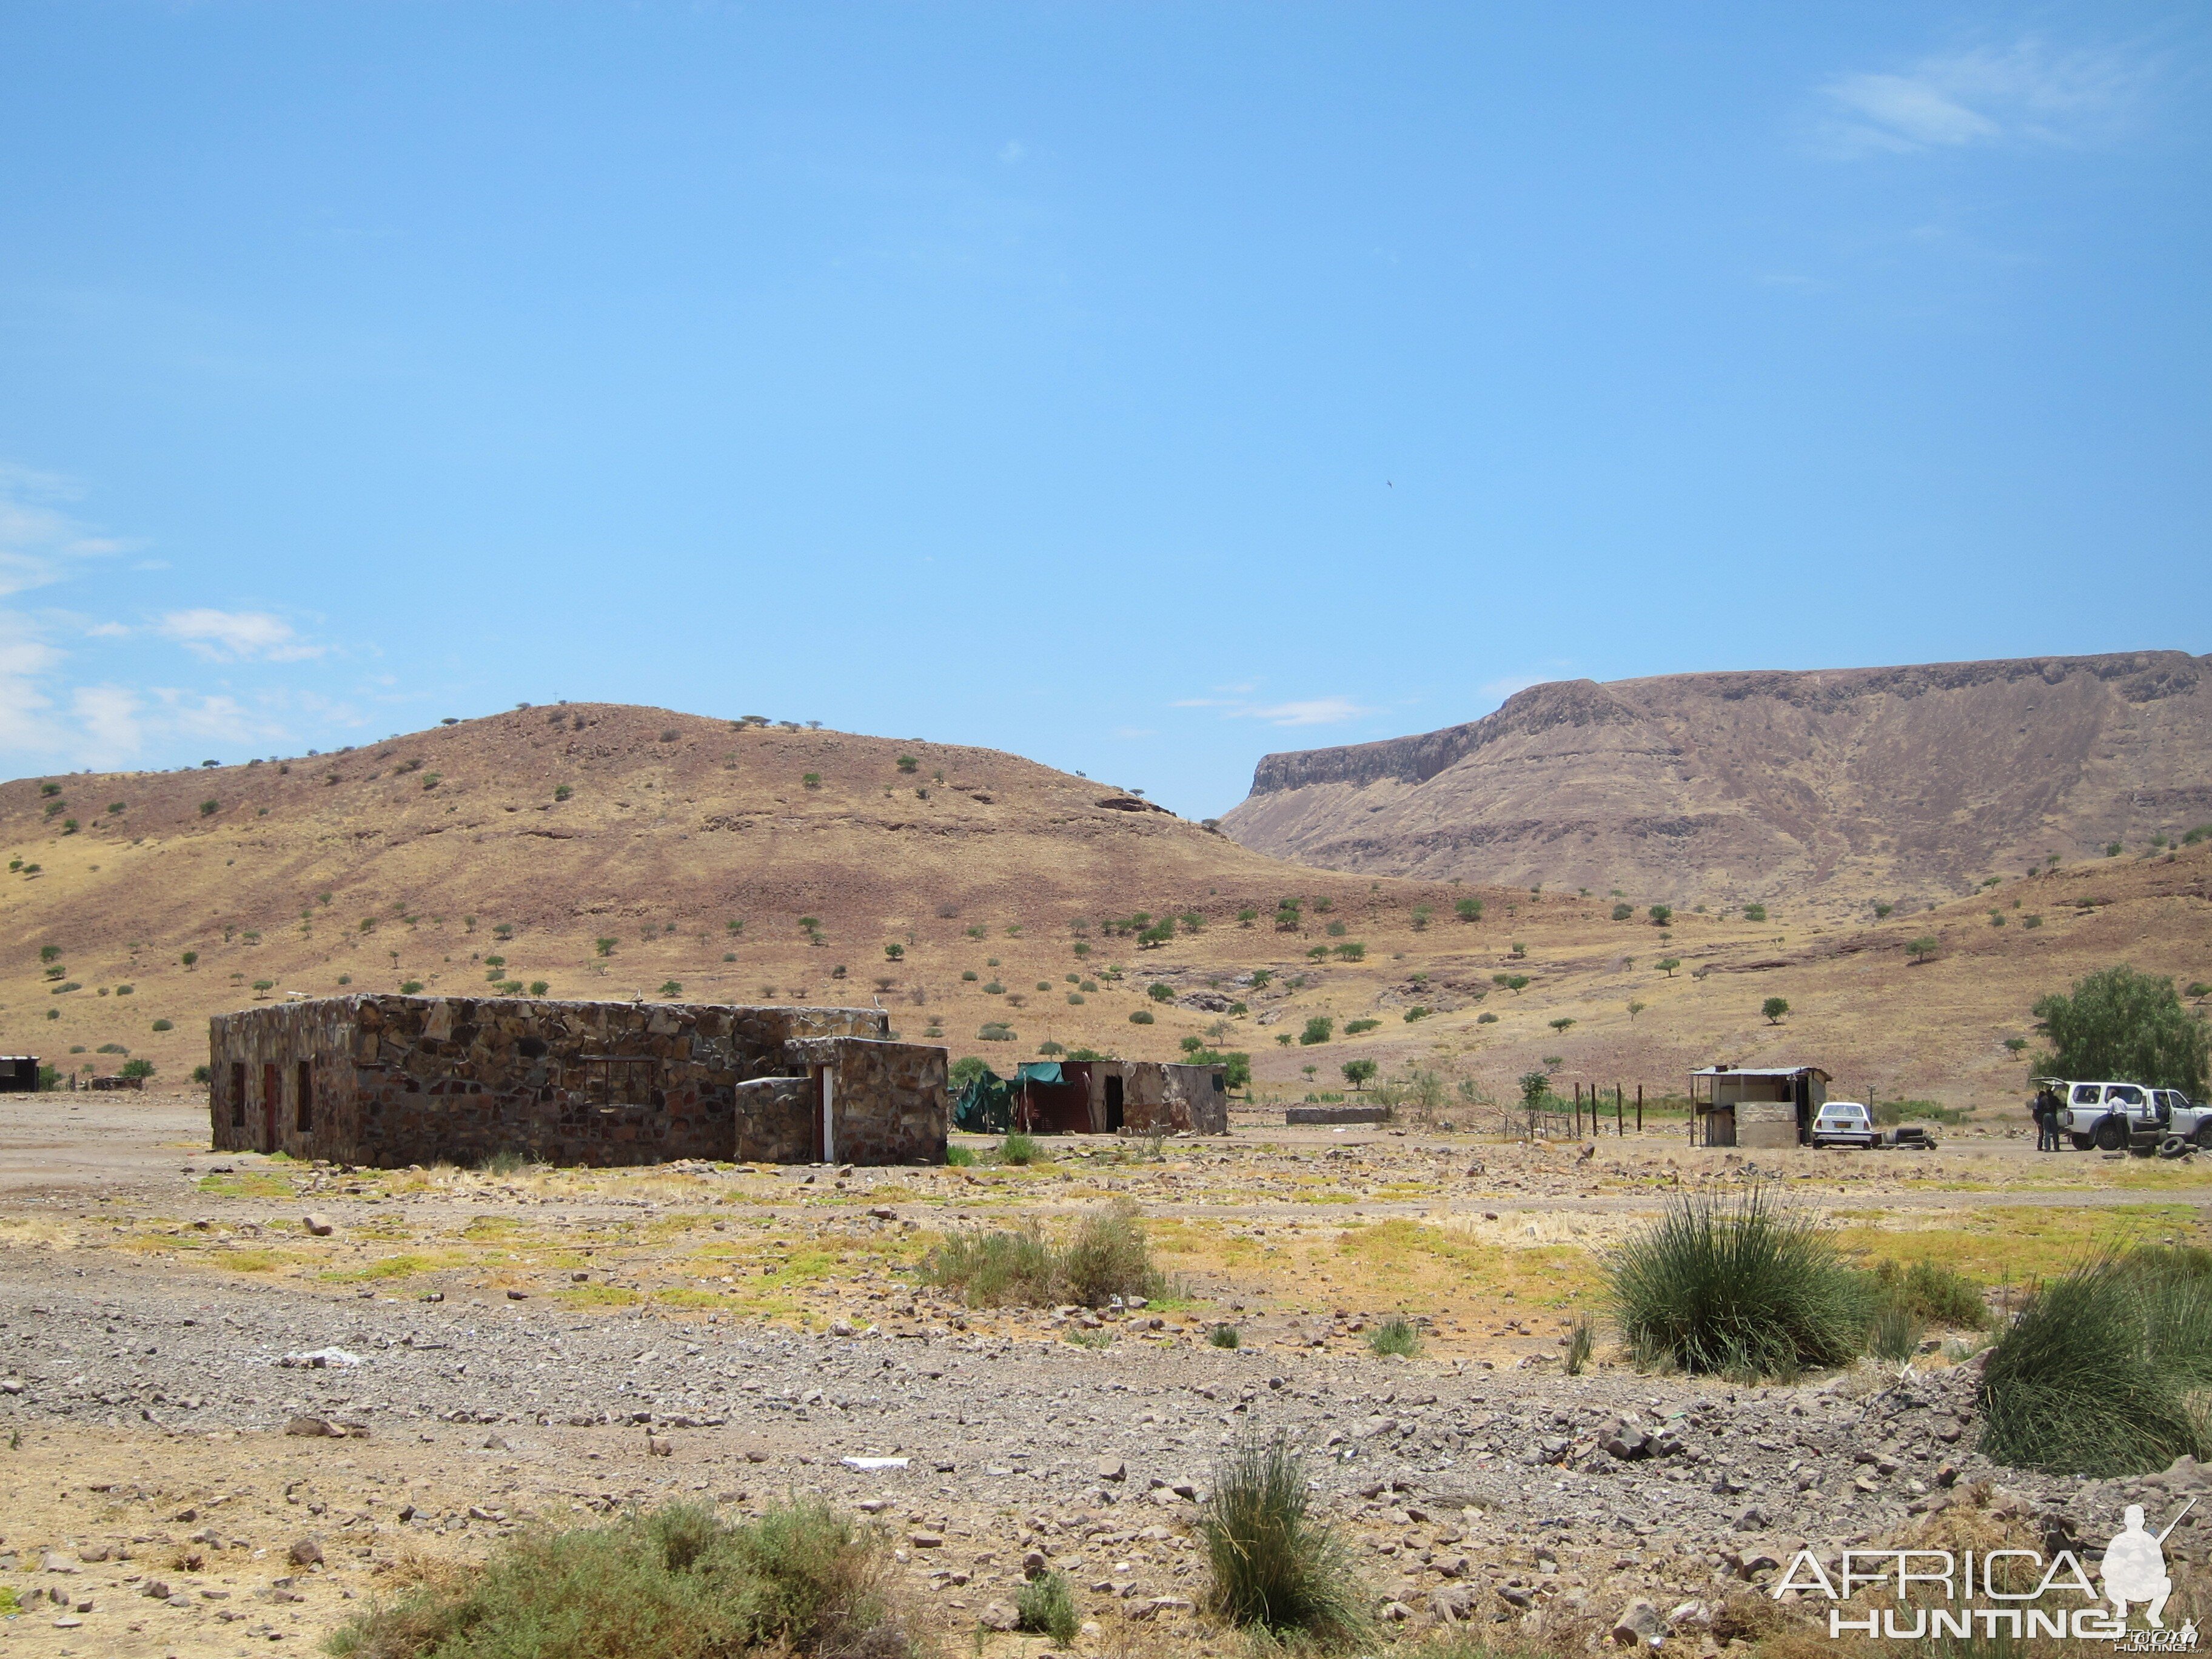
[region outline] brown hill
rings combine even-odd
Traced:
[[[672,981],[688,999],[884,1000],[899,1028],[1006,1066],[1048,1041],[1156,1059],[1212,1032],[1292,1091],[1340,1085],[1346,1060],[1436,1070],[1483,1093],[1510,1096],[1517,1073],[1556,1057],[1561,1079],[1675,1088],[1691,1065],[1806,1057],[1861,1086],[1962,1102],[2012,1097],[2021,1066],[2002,1039],[2029,1035],[2033,998],[2113,959],[2190,980],[2212,978],[2212,844],[2068,866],[1918,914],[1843,922],[1776,902],[1768,921],[1685,908],[1667,929],[1612,919],[1609,898],[1323,872],[1273,860],[1107,787],[994,751],[830,732],[751,728],[647,708],[567,705],[514,712],[336,754],[204,771],[33,778],[0,786],[0,1048],[112,1073],[127,1049],[178,1078],[206,1058],[205,1017],[261,998],[405,985],[462,995],[495,981],[544,982],[558,996],[654,996]],[[1137,913],[1181,917],[1169,942],[1142,945],[1125,925]],[[1934,959],[1914,966],[1905,944],[1921,933],[1939,939]],[[1795,1011],[1778,1026],[1758,1012],[1770,994]],[[1334,1021],[1327,1042],[1297,1041],[1311,1019]],[[1481,920],[1460,920],[1455,902],[1480,897]],[[1304,901],[1277,926],[1279,899]]]
[[[2112,842],[2133,849],[2212,819],[2212,659],[2158,652],[1831,672],[1720,673],[1542,684],[1518,694],[1485,720],[1401,740],[1267,756],[1224,829],[1248,847],[1322,868],[1528,886],[1539,882],[1676,903],[1920,902],[1957,895],[1987,873],[2100,855]]]

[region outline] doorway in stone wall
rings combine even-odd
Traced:
[[[264,1152],[274,1153],[278,1148],[278,1117],[281,1073],[276,1063],[265,1063],[263,1069]]]

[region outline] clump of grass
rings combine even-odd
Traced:
[[[1102,1305],[1116,1297],[1158,1297],[1164,1289],[1164,1276],[1153,1267],[1135,1205],[1125,1200],[1085,1216],[1060,1259],[1060,1271],[1073,1301],[1090,1306]]]
[[[1020,1230],[955,1235],[930,1253],[922,1264],[921,1277],[927,1282],[960,1291],[969,1306],[1052,1305],[1058,1279],[1052,1247],[1038,1231],[1025,1227]]]
[[[1734,1201],[1713,1196],[1677,1202],[1656,1222],[1630,1238],[1607,1264],[1610,1299],[1617,1324],[1642,1363],[1745,1378],[1793,1377],[1807,1368],[1841,1364],[1860,1352],[1873,1311],[1866,1279],[1845,1264],[1829,1231],[1810,1218],[1781,1210],[1757,1187]]]
[[[477,1166],[482,1173],[499,1176],[511,1176],[520,1173],[531,1167],[532,1161],[526,1154],[511,1148],[503,1148],[485,1157]]]
[[[967,1147],[957,1146],[947,1146],[945,1161],[946,1165],[951,1167],[971,1167],[976,1161],[974,1152]]]
[[[1570,1331],[1564,1358],[1564,1372],[1569,1376],[1579,1376],[1587,1369],[1593,1354],[1595,1339],[1595,1328],[1588,1316],[1577,1318]]]
[[[2146,1248],[2124,1257],[2104,1257],[2040,1286],[1988,1353],[1978,1399],[1987,1420],[1979,1449],[1994,1461],[2015,1466],[2104,1477],[2153,1473],[2183,1455],[2212,1457],[2212,1426],[2190,1397],[2212,1380],[2212,1263],[2201,1251]]]
[[[1048,1635],[1055,1647],[1066,1648],[1073,1645],[1080,1626],[1071,1585],[1065,1573],[1055,1570],[1046,1572],[1025,1583],[1017,1594],[1015,1605],[1019,1629]]]
[[[1417,1328],[1401,1316],[1394,1316],[1376,1327],[1369,1335],[1368,1345],[1377,1356],[1413,1357],[1419,1350],[1419,1337]]]
[[[1311,1515],[1311,1496],[1302,1461],[1279,1434],[1268,1439],[1246,1438],[1223,1455],[1201,1514],[1199,1527],[1211,1573],[1209,1610],[1231,1624],[1267,1633],[1328,1643],[1356,1638],[1364,1626],[1363,1597],[1340,1540]]]
[[[755,1648],[785,1649],[794,1654],[900,1659],[911,1650],[884,1591],[883,1554],[872,1538],[817,1500],[776,1507],[753,1522],[724,1522],[706,1505],[677,1505],[628,1515],[607,1527],[529,1534],[503,1545],[477,1571],[441,1577],[350,1620],[327,1640],[325,1650],[339,1659],[446,1659],[465,1655],[558,1653],[580,1659],[712,1659]]]
[[[958,1291],[971,1306],[1080,1304],[1102,1307],[1116,1297],[1157,1297],[1164,1290],[1164,1278],[1152,1264],[1135,1205],[1124,1200],[1082,1218],[1065,1246],[1056,1246],[1036,1228],[956,1235],[932,1251],[921,1266],[923,1280]]]
[[[1025,1166],[1038,1161],[1039,1149],[1034,1138],[1027,1133],[1017,1131],[1006,1134],[997,1151],[998,1160],[1005,1164]]]
[[[1899,1364],[1914,1356],[1924,1335],[1924,1323],[1909,1307],[1894,1301],[1883,1304],[1875,1314],[1869,1328],[1867,1350],[1874,1358]]]
[[[1241,1334],[1237,1327],[1225,1322],[1218,1322],[1208,1330],[1206,1340],[1210,1346],[1223,1349],[1238,1349],[1241,1344]]]
[[[1971,1329],[1986,1328],[1990,1317],[1979,1285],[1954,1270],[1924,1260],[1906,1269],[1891,1259],[1877,1262],[1874,1273],[1881,1297],[1927,1322]]]

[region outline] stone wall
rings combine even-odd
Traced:
[[[753,1163],[793,1164],[814,1161],[817,1156],[814,1109],[818,1096],[818,1085],[811,1076],[750,1079],[736,1085],[734,1161]]]
[[[681,1158],[728,1159],[738,1154],[739,1086],[792,1073],[796,1048],[814,1039],[883,1039],[889,1020],[882,1010],[361,995],[256,1008],[210,1021],[211,1123],[217,1148],[273,1150],[390,1167],[441,1160],[472,1164],[504,1151],[568,1164],[629,1164]],[[753,1091],[754,1139],[790,1152],[793,1091]],[[856,1103],[894,1122],[902,1120],[911,1065],[862,1085]],[[310,1066],[314,1108],[308,1131],[296,1128],[296,1079],[301,1062]],[[936,1112],[943,1116],[944,1051],[935,1054]],[[870,1105],[869,1087],[890,1089],[884,1102]],[[276,1101],[276,1134],[270,1135],[270,1099]],[[915,1136],[882,1137],[902,1146]]]
[[[942,1164],[945,1159],[949,1127],[946,1051],[941,1048],[884,1041],[854,1041],[839,1043],[833,1067],[833,1115],[838,1161],[862,1164]]]

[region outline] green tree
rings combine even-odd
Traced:
[[[2045,995],[2032,1009],[2051,1048],[2034,1062],[2039,1073],[2071,1079],[2127,1081],[2145,1086],[2180,1090],[2194,1097],[2206,1091],[2209,1031],[2204,1020],[2184,1009],[2172,978],[2142,974],[2124,963],[2083,976],[2068,994]]]
[[[1765,923],[1768,919],[1767,910],[1763,903],[1747,903],[1742,910],[1746,921]]]
[[[121,1075],[128,1079],[143,1079],[155,1074],[155,1067],[153,1062],[143,1058],[134,1058],[125,1061],[121,1069]]]
[[[1633,915],[1633,907],[1626,902],[1615,903],[1612,908],[1611,919],[1615,921],[1629,921]]]
[[[1155,982],[1147,987],[1147,994],[1153,1001],[1164,1003],[1173,1001],[1175,994],[1172,987],[1164,982]]]
[[[1246,907],[1239,909],[1236,914],[1236,920],[1240,927],[1248,927],[1257,919],[1258,912],[1255,908]]]
[[[1346,1082],[1357,1090],[1364,1090],[1364,1085],[1375,1076],[1378,1068],[1376,1061],[1370,1060],[1358,1060],[1343,1063],[1340,1071]]]
[[[1764,1000],[1761,1008],[1762,1013],[1771,1024],[1778,1024],[1784,1016],[1790,1012],[1790,1003],[1781,996],[1770,996]]]
[[[1632,1000],[1626,1006],[1632,1024],[1639,1013],[1644,1011],[1648,1005],[1642,1001]]]
[[[1539,1108],[1551,1093],[1549,1074],[1542,1071],[1532,1071],[1522,1074],[1518,1080],[1523,1107],[1530,1109]]]
[[[1547,1023],[1553,1030],[1562,1034],[1577,1022],[1572,1017],[1559,1017]]]
[[[1667,957],[1659,959],[1654,965],[1661,971],[1671,978],[1681,964],[1680,959],[1671,957]]]
[[[1517,974],[1493,975],[1493,981],[1517,996],[1531,981],[1529,975]]]
[[[885,945],[884,948],[886,959],[894,963],[902,960],[905,951],[905,946],[902,944],[895,942]]]
[[[597,955],[603,958],[611,957],[618,941],[616,938],[610,936],[601,936],[595,939],[595,948]]]
[[[1670,906],[1664,904],[1655,904],[1649,907],[1647,914],[1654,925],[1665,927],[1670,922],[1673,912]]]
[[[1940,943],[1935,936],[1923,935],[1909,940],[1906,944],[1905,948],[1916,962],[1923,961],[1935,953]]]
[[[896,765],[898,771],[903,774],[913,774],[918,770],[919,764],[918,758],[911,755],[902,754],[897,757]]]
[[[1480,921],[1484,912],[1484,903],[1481,899],[1469,896],[1455,900],[1454,906],[1455,915],[1463,922],[1472,923]]]
[[[1331,1017],[1316,1015],[1309,1018],[1297,1040],[1301,1046],[1312,1046],[1325,1043],[1330,1041],[1334,1032],[1334,1021]]]

